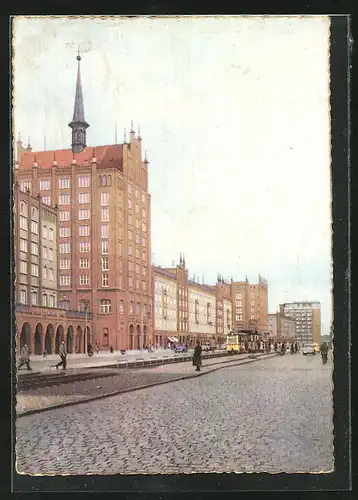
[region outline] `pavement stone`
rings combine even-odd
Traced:
[[[308,472],[329,471],[333,469],[332,402],[332,361],[323,366],[319,357],[307,357],[300,354],[293,356],[275,357],[245,365],[226,368],[204,376],[124,394],[105,399],[20,418],[16,422],[18,469],[20,473],[35,474],[115,474],[219,472]]]

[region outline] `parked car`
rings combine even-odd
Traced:
[[[302,348],[302,354],[305,355],[309,354],[314,355],[316,354],[315,349],[313,344],[304,344]]]
[[[214,350],[214,348],[208,344],[203,344],[202,347],[202,352],[209,352]]]
[[[188,352],[188,351],[187,347],[182,345],[177,345],[175,349],[175,353],[184,353]]]
[[[220,351],[226,351],[227,348],[227,344],[225,343],[223,344],[221,344],[218,349]]]

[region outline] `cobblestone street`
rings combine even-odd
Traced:
[[[41,474],[115,474],[217,472],[295,472],[328,471],[333,468],[331,377],[332,359],[324,366],[319,356],[304,356],[299,354],[272,358],[245,365],[228,368],[200,377],[120,395],[101,400],[20,418],[16,421],[17,443],[17,469],[20,473]]]

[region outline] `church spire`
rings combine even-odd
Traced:
[[[73,117],[72,121],[69,125],[72,129],[72,147],[73,153],[78,153],[82,151],[86,146],[86,130],[90,125],[85,121],[82,89],[80,67],[81,55],[78,48],[77,62],[78,61],[77,79]]]

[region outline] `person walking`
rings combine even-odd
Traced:
[[[291,343],[291,355],[293,355],[295,351],[294,350],[294,345],[295,344]]]
[[[56,369],[57,369],[62,365],[64,370],[66,369],[67,359],[67,353],[65,343],[63,339],[61,342],[61,344],[59,349],[59,353],[61,360],[60,362],[56,364]]]
[[[25,363],[27,367],[28,372],[29,371],[33,369],[30,367],[30,363],[29,350],[27,346],[27,344],[25,344],[22,348],[20,354],[20,358],[18,367],[18,371]]]
[[[201,358],[202,348],[200,344],[200,341],[198,340],[194,349],[193,362],[193,366],[196,366],[196,371],[200,371],[201,362]]]

